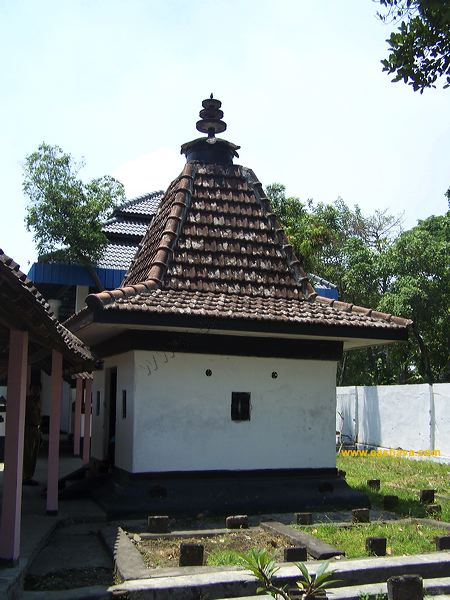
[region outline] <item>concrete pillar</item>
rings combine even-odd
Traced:
[[[80,446],[81,424],[81,411],[83,392],[83,379],[77,376],[76,381],[76,396],[75,400],[74,423],[74,456],[80,456]]]
[[[78,312],[85,307],[85,300],[89,293],[89,287],[87,286],[78,285],[77,284],[76,289],[75,312]]]
[[[24,432],[27,380],[28,340],[28,332],[10,329],[10,337],[8,367],[6,418],[5,433],[5,464],[3,480],[3,492],[0,531],[0,557],[1,561],[11,565],[17,564],[20,553],[22,486]]]
[[[58,512],[58,490],[59,468],[59,451],[62,389],[62,356],[60,352],[53,350],[52,355],[51,394],[51,407],[49,427],[48,471],[47,484],[47,502],[46,509],[48,515],[56,515]]]
[[[90,447],[91,425],[91,417],[92,395],[92,379],[86,380],[85,399],[84,427],[83,457],[83,463],[88,465],[90,458]]]

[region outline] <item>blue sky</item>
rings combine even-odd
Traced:
[[[430,90],[421,95],[401,83],[394,84],[381,70],[380,60],[386,56],[386,40],[390,30],[375,18],[377,5],[370,0],[86,0],[0,0],[1,141],[0,156],[2,178],[0,247],[22,265],[24,271],[36,256],[32,236],[24,227],[26,199],[21,192],[23,159],[43,141],[58,145],[77,158],[84,157],[87,164],[81,175],[87,179],[111,173],[124,182],[128,197],[166,187],[182,168],[179,145],[198,136],[195,126],[202,99],[212,93],[222,100],[228,129],[222,136],[241,146],[239,163],[251,167],[264,185],[274,182],[285,183],[289,194],[330,203],[340,195],[349,205],[359,204],[365,213],[387,208],[391,213],[405,213],[405,228],[413,227],[419,219],[446,212],[445,192],[450,185],[450,90]]]

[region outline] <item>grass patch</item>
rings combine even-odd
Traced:
[[[255,548],[261,549],[265,548],[271,553],[275,553],[275,560],[282,561],[284,548],[292,545],[288,539],[282,536],[256,528],[239,530],[209,537],[186,538],[141,540],[136,546],[143,556],[145,564],[150,568],[161,567],[177,567],[179,563],[179,547],[181,542],[204,544],[205,564],[212,566],[221,566],[234,565],[241,566],[242,562],[239,555]]]
[[[346,479],[349,485],[366,493],[370,498],[373,508],[382,508],[383,495],[394,494],[399,497],[399,505],[396,511],[399,515],[423,518],[428,516],[425,506],[418,501],[418,490],[427,488],[435,489],[438,494],[450,496],[450,465],[441,464],[428,461],[418,461],[397,457],[370,457],[356,457],[337,455],[337,467],[346,471]],[[436,503],[441,504],[442,508],[442,515],[431,517],[450,522],[450,501],[446,500],[436,499]],[[375,492],[367,487],[366,483],[367,479],[381,479],[381,491]]]
[[[370,537],[387,537],[387,554],[393,556],[410,555],[434,551],[436,548],[434,540],[435,536],[447,534],[447,530],[435,528],[420,524],[393,523],[374,523],[343,528],[335,525],[323,524],[307,528],[295,525],[297,529],[313,535],[339,549],[345,551],[347,558],[358,558],[368,556],[365,547],[365,538]]]

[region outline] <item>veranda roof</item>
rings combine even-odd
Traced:
[[[29,331],[30,348],[29,359],[30,364],[45,365],[53,349],[60,351],[63,355],[66,371],[70,372],[87,371],[92,369],[94,359],[89,349],[72,333],[56,320],[49,305],[36,288],[31,280],[20,270],[19,265],[15,262],[0,249],[0,374],[4,374],[7,363],[7,358],[9,339],[9,328],[15,328]]]

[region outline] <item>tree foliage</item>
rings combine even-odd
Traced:
[[[332,204],[314,203],[310,200],[305,203],[294,197],[286,197],[284,185],[272,184],[266,191],[272,205],[306,270],[322,277],[337,285],[340,299],[351,303],[369,307],[413,319],[414,323],[409,342],[351,351],[346,353],[339,369],[338,382],[343,385],[370,385],[394,383],[449,381],[448,356],[450,321],[448,310],[450,303],[450,277],[448,259],[450,254],[449,215],[430,217],[410,230],[403,232],[401,226],[402,218],[377,209],[372,215],[363,215],[358,206],[351,208],[340,198]]]
[[[70,154],[65,154],[60,147],[42,143],[36,151],[25,158],[24,169],[23,191],[29,199],[25,221],[28,230],[32,230],[38,253],[41,258],[50,255],[66,261],[81,264],[93,271],[93,266],[99,260],[108,240],[102,230],[102,222],[119,202],[125,199],[123,185],[110,176],[104,176],[85,183],[77,176],[84,165],[84,161],[76,162]]]
[[[394,75],[393,82],[403,81],[422,93],[425,88],[436,87],[435,82],[442,77],[445,81],[444,88],[450,87],[450,0],[378,0],[382,8],[382,12],[378,12],[379,18],[384,22],[399,22],[398,30],[391,33],[390,37],[387,41],[389,46],[389,56],[382,61],[383,71]]]
[[[443,216],[431,216],[400,236],[387,251],[383,259],[393,275],[388,291],[380,300],[380,308],[394,314],[400,314],[413,319],[412,334],[409,344],[409,353],[415,368],[413,376],[420,381],[431,382],[449,380],[450,317],[449,313],[450,301],[450,212]]]

